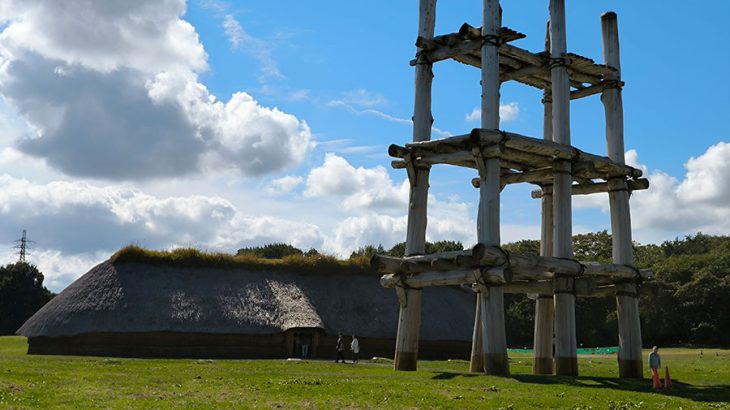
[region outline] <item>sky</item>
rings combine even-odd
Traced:
[[[391,169],[387,145],[410,142],[414,69],[407,63],[415,56],[417,1],[278,1],[156,0],[102,1],[0,0],[0,264],[17,261],[14,245],[24,228],[33,242],[28,260],[40,268],[50,289],[57,292],[122,247],[131,244],[157,249],[191,246],[210,251],[235,252],[238,248],[281,242],[346,258],[357,247],[382,244],[386,248],[405,240],[408,187],[404,170]],[[620,32],[627,163],[642,169],[651,181],[650,190],[633,192],[631,200],[634,241],[654,244],[695,233],[730,235],[730,83],[721,81],[730,70],[730,1],[711,0],[695,3],[672,1],[566,0],[568,50],[601,61],[600,14],[608,10],[617,11]],[[459,240],[467,246],[475,244],[477,192],[469,184],[476,171],[440,166],[432,169],[427,240]],[[433,139],[466,133],[479,125],[475,111],[480,104],[479,70],[449,60],[434,66]],[[507,186],[501,196],[502,242],[539,238],[540,202],[530,198],[531,185]],[[542,138],[541,91],[515,83],[502,84],[501,129]],[[503,0],[503,24],[528,35],[513,44],[534,51],[543,50],[548,1]],[[604,112],[597,95],[571,103],[572,142],[577,148],[605,156]],[[610,229],[607,194],[574,197],[573,233]],[[480,0],[442,1],[437,8],[436,34],[454,33],[464,21],[480,26]]]

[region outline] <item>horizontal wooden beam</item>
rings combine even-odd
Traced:
[[[498,156],[504,160],[526,165],[532,168],[542,168],[552,165],[554,160],[567,160],[578,165],[576,171],[580,177],[588,179],[606,179],[619,176],[637,178],[642,175],[642,170],[614,162],[606,157],[586,153],[570,145],[562,144],[547,140],[528,137],[514,133],[497,130],[475,129],[469,134],[421,142],[409,143],[404,147],[393,144],[388,149],[389,155],[398,158],[415,160],[427,165],[442,163],[463,166],[471,166],[473,159],[470,155],[476,147],[484,154],[487,149],[497,150],[488,154],[488,156]]]
[[[597,183],[583,184],[576,184],[572,185],[572,195],[582,195],[605,192],[609,191],[608,182],[595,182]],[[627,184],[629,191],[642,190],[648,189],[649,185],[648,179],[642,178],[634,179],[627,180]],[[531,191],[531,197],[537,199],[542,198],[544,193],[551,194],[552,192],[552,186],[543,186],[542,189]]]
[[[500,267],[485,269],[466,269],[450,271],[430,271],[409,275],[386,274],[381,277],[380,282],[383,287],[390,288],[394,288],[400,286],[415,288],[421,288],[433,286],[455,286],[464,284],[483,283],[486,285],[501,285],[505,283],[504,269]]]
[[[503,281],[508,282],[512,280],[536,280],[549,279],[557,275],[596,277],[623,280],[651,279],[651,270],[638,270],[631,266],[616,264],[602,264],[590,262],[580,262],[575,260],[526,254],[507,252],[498,247],[486,246],[478,244],[469,250],[422,255],[401,258],[382,255],[375,255],[371,260],[371,266],[379,272],[393,275],[397,278],[407,277],[415,277],[423,273],[428,273],[424,280],[442,280],[437,272],[451,272],[442,279],[451,284],[459,278],[464,278],[465,272],[484,271],[495,268],[503,268]]]
[[[515,80],[545,90],[550,89],[552,85],[550,77],[550,55],[545,52],[534,53],[516,46],[506,43],[524,37],[524,35],[503,27],[499,34],[501,43],[498,49],[500,64],[500,82]],[[481,34],[478,28],[466,24],[461,27],[458,33],[447,34],[429,39],[418,37],[416,44],[421,50],[417,58],[411,61],[411,65],[415,65],[421,62],[431,63],[451,59],[479,68],[481,67]],[[601,64],[597,64],[591,59],[572,53],[567,53],[565,61],[571,86],[577,88],[571,98],[580,98],[602,92],[602,80],[616,70]]]

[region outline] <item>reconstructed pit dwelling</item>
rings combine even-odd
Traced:
[[[575,317],[576,296],[616,296],[619,343],[618,361],[620,378],[642,378],[641,333],[636,285],[652,276],[650,271],[639,271],[634,267],[629,204],[630,191],[649,188],[640,170],[625,165],[619,45],[616,13],[608,12],[601,16],[604,64],[595,64],[593,60],[566,51],[565,0],[551,0],[546,50],[536,53],[509,44],[525,35],[501,26],[501,9],[498,0],[483,0],[483,25],[480,29],[464,24],[457,33],[434,37],[436,0],[420,0],[416,59],[412,63],[416,68],[413,142],[404,146],[390,145],[394,168],[406,169],[411,182],[405,258],[375,256],[372,264],[384,274],[381,285],[396,288],[400,305],[394,365],[396,370],[416,370],[423,287],[472,284],[477,296],[470,369],[496,375],[509,375],[503,296],[505,292],[536,294],[534,374],[578,375]],[[429,171],[437,163],[477,169],[478,177],[471,182],[479,189],[478,244],[468,251],[424,255]],[[481,69],[481,127],[467,134],[431,141],[431,106],[432,64],[449,58]],[[500,192],[506,185],[525,181],[541,187],[531,195],[542,200],[541,256],[532,256],[506,252],[500,248]],[[609,192],[614,265],[574,261],[572,247],[571,195]],[[544,134],[542,140],[499,130],[500,83],[512,80],[544,90]],[[607,157],[587,153],[572,147],[569,123],[570,100],[600,94],[605,110]]]

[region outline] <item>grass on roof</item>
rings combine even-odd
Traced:
[[[365,257],[353,258],[346,260],[341,260],[329,255],[295,255],[287,256],[281,259],[270,259],[260,258],[251,254],[234,255],[220,252],[207,252],[192,248],[180,248],[168,251],[162,251],[146,249],[135,245],[129,245],[116,252],[111,258],[113,264],[136,263],[182,267],[233,269],[292,271],[299,273],[350,274],[366,274],[379,275],[369,266],[369,260]]]

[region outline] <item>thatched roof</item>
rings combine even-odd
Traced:
[[[330,334],[357,334],[365,337],[394,338],[397,330],[398,302],[394,290],[380,287],[378,276],[365,274],[299,273],[276,270],[226,269],[197,267],[191,268],[140,263],[122,263],[109,260],[100,264],[73,283],[30,318],[16,333],[27,337],[46,336],[51,337],[103,332],[173,332],[262,335],[279,333],[288,329],[310,327],[319,328]],[[471,340],[475,295],[458,288],[430,288],[424,290],[421,338],[425,340]]]

